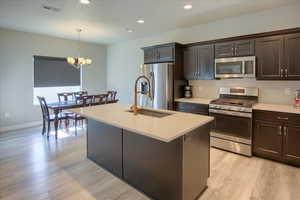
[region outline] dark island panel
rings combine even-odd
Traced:
[[[209,176],[210,158],[210,139],[209,135],[210,131],[211,123],[208,123],[171,142],[166,143],[131,132],[123,130],[123,170],[124,180],[145,193],[152,198],[162,200],[192,200],[197,199],[207,186],[207,180]]]
[[[195,200],[207,188],[207,179],[209,175],[209,148],[210,144],[209,135],[211,123],[208,123],[170,142],[165,142],[119,128],[97,121],[89,119],[88,123],[87,144],[87,156],[97,164],[146,194],[153,199],[162,200]]]
[[[124,180],[154,199],[165,200],[182,200],[182,147],[183,139],[181,137],[171,142],[167,143],[147,137],[129,131],[123,130],[123,164]]]
[[[111,172],[120,178],[124,177],[123,176],[122,159],[122,129],[97,121],[90,119],[88,120],[87,143],[87,157],[95,162],[99,165]]]
[[[183,136],[183,170],[183,200],[192,200],[197,198],[207,187],[207,180],[209,176],[210,172],[210,134],[211,122],[205,125],[198,128]]]

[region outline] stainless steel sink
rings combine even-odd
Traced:
[[[143,109],[142,109],[138,111],[138,115],[143,115],[159,118],[161,118],[172,115],[174,113],[167,113],[158,111]],[[134,113],[132,112],[134,111],[130,110],[125,111],[127,112]]]

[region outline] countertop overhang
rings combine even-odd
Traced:
[[[172,114],[161,118],[149,116],[139,114],[135,116],[133,113],[128,112],[130,105],[115,103],[113,104],[107,104],[80,108],[70,109],[70,111],[88,118],[105,123],[109,124],[113,126],[137,133],[146,136],[165,142],[169,142],[175,139],[184,135],[189,132],[210,122],[215,118],[207,116],[187,113],[178,112],[166,110],[155,110],[158,111]]]

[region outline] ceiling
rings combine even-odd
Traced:
[[[76,28],[83,28],[82,40],[93,42],[106,44],[153,35],[179,28],[187,27],[220,19],[281,6],[296,2],[299,0],[92,0],[91,5],[81,5],[78,0],[0,0],[0,27],[8,28],[22,31],[38,33],[54,36],[72,39],[77,39]],[[43,9],[42,5],[52,6],[60,9],[59,13]],[[190,10],[183,10],[184,3],[191,3],[194,7]],[[145,24],[138,24],[136,21],[141,18],[145,20]],[[127,32],[126,28],[133,29],[132,33]]]

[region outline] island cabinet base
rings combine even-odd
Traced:
[[[91,120],[88,121],[88,157],[101,166],[107,169],[128,183],[152,198],[158,200],[194,200],[198,198],[207,187],[207,181],[209,174],[210,143],[209,141],[210,123],[196,129],[183,136],[176,139],[168,143],[115,127]]]
[[[87,140],[87,157],[96,163],[109,171],[120,178],[124,177],[123,176],[122,157],[122,129],[93,120],[89,119],[88,121]]]

